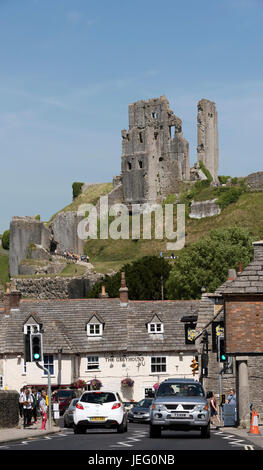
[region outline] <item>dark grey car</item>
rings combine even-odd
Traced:
[[[76,405],[79,400],[79,398],[74,398],[70,403],[64,414],[64,427],[66,428],[73,427],[73,412],[75,409]]]
[[[141,400],[130,409],[128,413],[128,420],[131,422],[149,422],[150,420],[150,408],[152,404],[153,400],[152,398],[146,398]]]

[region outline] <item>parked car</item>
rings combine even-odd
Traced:
[[[85,433],[87,428],[116,428],[118,433],[123,433],[127,431],[127,420],[128,422],[127,412],[124,407],[122,400],[117,392],[109,391],[87,391],[83,393],[78,402],[73,413],[73,425],[74,433],[77,434]]]
[[[73,427],[73,412],[75,409],[76,405],[79,400],[79,398],[76,398],[72,399],[68,407],[64,413],[64,427],[67,428]]]
[[[201,437],[206,438],[210,438],[210,413],[205,393],[201,384],[193,379],[168,379],[160,384],[151,408],[150,417],[150,438],[160,437],[162,429],[183,430],[183,431],[196,430],[201,430]]]
[[[74,390],[68,389],[60,389],[62,390],[57,390],[53,395],[54,399],[59,403],[59,411],[61,416],[62,416],[73,398],[76,398],[76,393]]]
[[[123,402],[125,408],[128,412],[137,402],[133,401],[125,401],[127,402]]]
[[[128,418],[129,422],[149,422],[150,420],[150,409],[152,405],[153,399],[154,398],[144,398],[137,403],[129,410],[128,414]]]

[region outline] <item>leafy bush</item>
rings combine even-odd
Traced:
[[[229,179],[232,177],[228,176],[221,175],[219,176],[218,177],[220,184],[226,184],[228,180]]]
[[[240,261],[245,268],[253,257],[253,253],[252,240],[248,231],[245,229],[234,227],[233,228],[212,230],[208,238],[204,238],[184,249],[171,270],[169,278],[166,284],[169,299],[196,299],[201,297],[201,290],[204,285],[207,292],[213,292],[227,279],[228,269],[232,268],[237,269]]]
[[[3,234],[2,239],[2,247],[7,250],[9,250],[10,236],[10,230],[6,230]]]
[[[217,200],[217,202],[220,208],[223,209],[229,205],[230,204],[236,202],[242,193],[243,192],[242,188],[238,187],[231,187],[227,188],[219,188],[219,196]]]
[[[72,186],[73,194],[73,199],[74,199],[79,196],[80,192],[81,194],[82,186],[85,184],[82,182],[73,182]]]
[[[129,290],[129,298],[132,300],[158,300],[162,298],[162,282],[164,286],[169,276],[171,266],[166,259],[155,256],[145,256],[129,264],[124,265],[119,272],[112,276],[106,275],[104,279],[95,283],[92,289],[88,293],[88,298],[97,298],[100,294],[102,285],[104,285],[109,297],[115,298],[119,297],[119,290],[121,283],[121,272],[125,271],[126,284]],[[166,291],[164,287],[164,299],[166,295]]]

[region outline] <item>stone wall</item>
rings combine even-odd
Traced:
[[[250,189],[254,190],[255,191],[263,191],[263,172],[255,172],[257,173],[253,173],[247,176],[246,181]]]
[[[19,272],[19,264],[23,259],[27,258],[28,252],[28,247],[32,244],[41,245],[45,249],[49,250],[50,246],[50,235],[49,230],[45,227],[44,223],[37,220],[33,217],[13,217],[10,224],[10,238],[9,261],[10,276],[16,276]]]
[[[16,427],[19,423],[19,395],[17,391],[6,391],[0,390],[0,428],[12,428]]]
[[[217,114],[216,107],[215,103],[205,99],[201,99],[198,104],[197,127],[197,148],[198,160],[202,161],[205,166],[209,171],[214,181],[218,181],[218,162],[219,158],[218,153],[218,131]]]
[[[161,201],[170,193],[178,192],[180,181],[190,181],[189,145],[182,133],[182,121],[173,113],[165,96],[144,101],[138,101],[129,105],[129,130],[122,130],[122,176],[124,203],[153,203]]]
[[[212,216],[217,215],[221,213],[221,209],[220,208],[216,203],[216,199],[212,199],[214,200],[208,200],[199,202],[193,201],[191,204],[191,210],[189,216],[191,218],[199,219]]]
[[[19,292],[21,292],[23,298],[48,299],[81,298],[85,298],[88,292],[101,275],[97,274],[90,274],[89,277],[85,276],[67,278],[57,276],[51,277],[47,276],[38,278],[16,278],[16,287]]]

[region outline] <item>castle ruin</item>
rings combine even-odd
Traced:
[[[129,129],[122,130],[122,144],[121,175],[114,178],[114,183],[118,192],[118,202],[120,202],[120,192],[122,201],[125,205],[162,202],[169,194],[179,194],[182,188],[182,183],[188,183],[207,178],[199,167],[200,160],[210,172],[214,182],[218,182],[218,142],[217,115],[215,103],[205,99],[200,100],[198,104],[197,125],[197,163],[190,170],[189,149],[189,144],[183,135],[181,119],[170,109],[168,100],[164,95],[159,98],[155,98],[145,101],[138,101],[129,105]],[[111,199],[114,203],[114,192]]]

